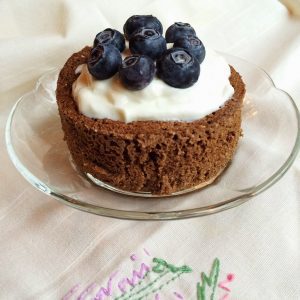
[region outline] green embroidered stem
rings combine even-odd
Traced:
[[[164,276],[169,273],[168,269],[166,272],[159,275],[156,279],[149,283],[145,286],[136,292],[134,293],[129,293],[129,295],[125,295],[127,296],[123,299],[121,300],[125,300],[132,299],[130,298],[139,294],[152,286],[160,279]],[[118,298],[114,299],[114,300],[118,300],[116,299]]]
[[[200,300],[206,300],[206,285],[213,288],[212,289],[211,294],[209,298],[211,300],[215,299],[214,298],[216,288],[220,269],[220,262],[218,258],[215,258],[209,277],[203,272],[201,274],[202,284],[198,283],[197,284],[197,299]]]
[[[164,283],[159,286],[160,287],[155,288],[147,293],[143,295],[139,298],[135,299],[136,300],[142,300],[142,299],[147,297],[149,295],[161,290],[161,289],[169,284],[173,281],[180,277],[180,276],[185,273],[183,272],[179,273],[175,273],[177,274],[175,275],[170,279]]]

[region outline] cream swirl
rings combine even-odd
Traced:
[[[131,91],[122,86],[117,75],[107,80],[95,80],[89,72],[86,65],[82,65],[76,70],[81,73],[73,85],[73,96],[81,113],[91,118],[117,120],[127,122],[143,120],[176,121],[191,121],[199,119],[219,109],[226,101],[232,97],[234,90],[230,83],[229,78],[231,73],[230,68],[226,61],[223,57],[212,50],[206,48],[206,56],[200,67],[200,75],[198,81],[191,87],[184,89],[173,88],[165,83],[160,79],[156,78],[144,89],[137,91]]]

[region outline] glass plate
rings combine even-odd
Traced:
[[[142,198],[119,194],[97,186],[81,173],[77,172],[72,163],[66,144],[63,140],[63,136],[55,98],[55,92],[58,70],[51,71],[43,76],[38,82],[34,90],[20,98],[13,108],[7,122],[6,131],[6,143],[9,155],[19,172],[32,184],[41,191],[56,198],[63,203],[84,211],[108,217],[139,220],[162,220],[179,219],[202,216],[226,210],[241,204],[269,188],[282,177],[292,164],[299,150],[300,141],[299,132],[299,112],[292,98],[285,92],[276,88],[268,74],[261,69],[239,58],[223,54],[227,60],[242,76],[246,84],[247,91],[244,103],[242,120],[243,136],[240,140],[236,153],[230,165],[216,181],[210,185],[197,191],[175,197],[161,198]]]

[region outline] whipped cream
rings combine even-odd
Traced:
[[[118,74],[111,78],[106,80],[96,80],[89,72],[86,65],[80,65],[76,71],[81,73],[73,85],[73,96],[78,106],[80,112],[90,118],[117,120],[127,122],[146,120],[173,121],[191,121],[199,119],[219,109],[233,95],[234,90],[229,81],[230,73],[230,68],[224,58],[216,53],[212,50],[206,48],[206,56],[200,67],[200,75],[198,81],[191,87],[184,89],[175,88],[168,85],[156,77],[153,80],[146,88],[138,91],[132,91],[125,88],[118,79]]]

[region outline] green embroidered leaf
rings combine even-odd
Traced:
[[[215,259],[212,266],[212,268],[210,273],[208,277],[203,271],[201,274],[201,279],[202,283],[197,283],[197,299],[200,300],[205,300],[207,299],[214,300],[215,291],[219,275],[220,267],[220,262],[218,258],[215,258]],[[206,298],[206,286],[209,286],[211,291],[210,296],[209,298]]]
[[[162,259],[157,258],[153,258],[153,262],[157,264],[156,265],[152,267],[152,271],[156,273],[160,273],[164,272],[166,268],[168,265],[166,261]]]
[[[179,271],[183,273],[191,273],[193,271],[189,266],[185,265],[184,265],[180,267],[179,266]]]
[[[165,260],[157,258],[153,258],[153,262],[157,264],[154,267],[153,265],[152,271],[156,273],[160,273],[164,272],[166,268],[171,272],[174,273],[179,273],[177,272],[184,273],[188,273],[192,272],[192,270],[189,266],[185,265],[178,267],[172,264],[168,264]]]

